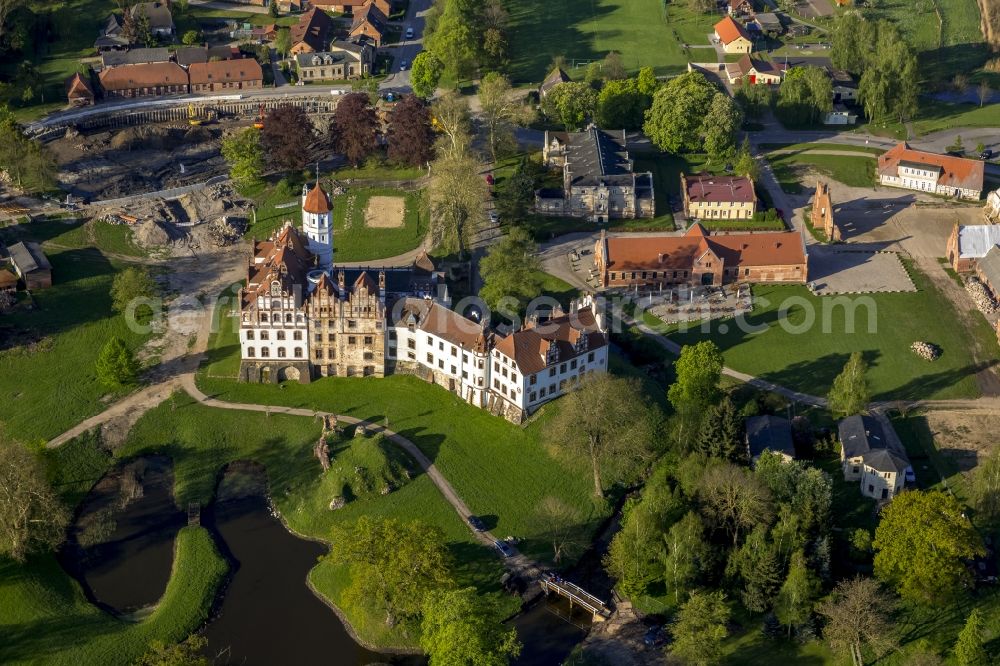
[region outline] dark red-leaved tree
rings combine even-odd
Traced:
[[[303,108],[291,106],[280,106],[270,111],[264,118],[264,127],[261,133],[261,145],[267,158],[274,166],[286,170],[298,170],[306,166],[310,160],[309,147],[316,137],[313,125]]]
[[[351,164],[358,166],[378,147],[377,136],[380,125],[375,110],[370,104],[369,95],[358,92],[343,96],[338,103],[331,124],[332,138],[337,151],[343,153]]]
[[[429,109],[424,101],[414,95],[407,95],[394,107],[389,117],[388,138],[388,158],[395,162],[415,166],[423,165],[431,158],[433,138]]]

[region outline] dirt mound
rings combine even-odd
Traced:
[[[183,140],[186,143],[203,143],[213,139],[213,134],[207,129],[203,127],[192,127],[184,133]]]
[[[165,245],[170,241],[170,235],[166,230],[159,222],[152,220],[147,220],[136,225],[133,235],[135,242],[145,247],[157,247]]]
[[[162,150],[168,143],[171,133],[169,128],[144,125],[145,126],[128,127],[116,133],[111,139],[110,148],[114,150],[124,150],[145,149]]]

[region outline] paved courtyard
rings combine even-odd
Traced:
[[[808,248],[810,285],[817,295],[888,292],[912,292],[916,289],[896,253],[880,251],[860,244],[829,246],[813,245]]]

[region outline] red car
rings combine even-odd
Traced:
[[[492,174],[488,174],[484,177],[488,185],[493,186],[494,184],[494,177]]]

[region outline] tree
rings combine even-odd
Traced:
[[[444,135],[446,139],[446,147],[442,152],[450,156],[464,155],[470,143],[470,117],[468,105],[465,99],[453,91],[449,91],[438,98],[432,106],[432,114],[436,122],[436,126]]]
[[[111,291],[112,305],[114,310],[119,313],[124,313],[133,301],[140,298],[151,298],[156,295],[157,289],[148,269],[142,266],[130,266],[118,273],[113,279]]]
[[[375,605],[385,616],[385,625],[394,626],[397,622],[415,619],[420,613],[431,592],[450,587],[452,562],[446,545],[447,541],[440,529],[417,520],[405,524],[399,520],[362,515],[353,525],[336,525],[333,530],[333,547],[329,557],[332,563],[349,566],[351,585],[346,594],[357,603],[368,606]]]
[[[511,227],[498,243],[492,245],[480,262],[480,273],[484,282],[479,295],[492,310],[513,316],[524,311],[527,304],[542,293],[542,284],[540,262],[536,255],[537,246],[526,231],[520,227]],[[506,312],[504,298],[517,300],[516,312]]]
[[[596,117],[600,126],[610,128],[622,128],[632,130],[641,128],[645,111],[651,103],[651,96],[640,91],[638,81],[634,79],[607,80],[598,95]]]
[[[486,64],[495,69],[503,67],[507,61],[508,42],[505,32],[498,28],[490,27],[483,32],[482,47],[483,53],[486,58]]]
[[[623,60],[620,53],[612,51],[605,56],[602,69],[603,75],[606,80],[612,80],[625,79],[627,75]]]
[[[819,583],[809,570],[804,553],[797,550],[791,557],[788,574],[781,588],[775,601],[775,612],[778,618],[788,629],[788,636],[791,637],[793,627],[801,625],[808,621],[811,615],[814,601],[819,591]]]
[[[481,164],[465,150],[468,144],[468,135],[455,134],[457,151],[441,150],[440,157],[431,164],[430,198],[431,204],[431,236],[433,242],[447,252],[456,252],[463,255],[483,221],[483,206],[488,194],[487,185],[484,179],[478,176],[482,169]],[[445,142],[445,147],[450,149],[451,143]]]
[[[785,123],[799,124],[818,123],[832,108],[833,93],[831,80],[824,70],[818,67],[792,67],[780,85],[777,106],[777,111]]]
[[[1000,515],[1000,449],[994,448],[985,459],[978,463],[972,472],[972,494],[977,510],[983,513],[985,517],[990,518]]]
[[[197,634],[192,634],[182,642],[172,645],[168,645],[158,640],[153,640],[149,645],[149,649],[137,662],[137,666],[210,666],[211,662],[205,657],[201,653],[207,645],[207,639]]]
[[[682,437],[684,423],[697,417],[717,399],[718,387],[724,362],[723,355],[712,341],[705,340],[692,345],[685,345],[681,350],[680,356],[674,364],[676,379],[668,391],[668,399],[682,418]]]
[[[24,4],[24,0],[0,0],[0,43],[4,42],[4,38],[8,37],[7,30],[8,23],[7,20],[11,13],[13,12]]]
[[[331,125],[331,132],[336,149],[343,154],[352,165],[358,166],[375,151],[378,145],[378,133],[380,124],[374,108],[370,104],[366,93],[352,92],[340,98],[334,113]]]
[[[538,177],[539,167],[525,155],[518,163],[513,173],[496,186],[494,198],[497,211],[502,219],[514,222],[523,220],[531,209],[534,203],[534,193],[538,186]]]
[[[261,132],[260,144],[268,158],[274,165],[285,170],[300,170],[309,163],[310,154],[309,147],[315,138],[315,132],[311,121],[303,108],[287,105],[283,105],[269,111],[264,120],[264,128]]]
[[[698,450],[710,457],[726,459],[736,462],[745,460],[747,456],[742,434],[742,420],[736,410],[730,398],[726,395],[719,404],[709,407],[704,414],[698,435],[697,444]]]
[[[982,107],[991,96],[992,90],[987,79],[983,79],[980,83],[976,90],[979,102],[979,106]]]
[[[57,167],[54,157],[46,146],[35,140],[30,139],[23,134],[12,113],[6,105],[0,105],[0,169],[5,170],[12,178],[18,189],[29,194],[45,192],[54,188],[56,184]]]
[[[569,130],[578,129],[584,125],[587,119],[594,116],[597,106],[597,93],[589,84],[581,82],[564,82],[554,87],[545,97],[542,103],[542,109],[547,116],[562,123]]]
[[[853,352],[849,358],[842,371],[835,379],[832,387],[827,397],[829,409],[836,414],[847,416],[858,414],[865,411],[870,400],[870,394],[866,379],[867,365],[864,360],[862,352]]]
[[[916,112],[920,72],[915,54],[900,34],[896,26],[886,21],[880,21],[875,25],[852,19],[850,23],[858,30],[852,36],[843,36],[844,48],[859,48],[858,54],[843,57],[856,69],[850,71],[861,74],[858,86],[858,98],[870,120],[882,124],[893,118],[903,123]],[[837,41],[834,45],[836,53]]]
[[[682,74],[672,79],[658,89],[654,95],[651,107],[646,112],[643,128],[645,133],[659,149],[669,152],[680,152],[693,150],[700,147],[703,131],[703,122],[718,91],[701,73],[696,71]]]
[[[670,629],[674,639],[670,649],[671,654],[686,664],[697,666],[707,666],[720,662],[722,654],[722,643],[728,635],[727,625],[730,617],[730,609],[722,592],[695,592],[691,594],[687,602],[681,606]]]
[[[630,498],[623,509],[622,526],[609,545],[608,550],[602,562],[609,575],[615,579],[617,589],[626,596],[633,597],[643,594],[649,585],[663,576],[663,570],[660,565],[663,555],[663,543],[659,526],[654,516],[640,499]]]
[[[704,525],[696,512],[690,511],[682,519],[671,526],[665,537],[666,552],[663,561],[667,591],[673,591],[675,602],[679,603],[683,593],[689,592],[701,572],[708,555],[708,547],[704,537]]]
[[[873,544],[875,550],[874,569],[876,577],[895,586],[901,598],[923,604],[935,604],[955,597],[965,587],[971,584],[971,578],[966,562],[974,557],[986,554],[982,538],[964,514],[962,506],[954,496],[940,491],[912,491],[897,495],[889,505],[883,509]]]
[[[396,163],[414,166],[421,166],[429,162],[432,156],[433,133],[431,127],[430,112],[425,102],[415,95],[405,95],[393,108],[390,113],[387,134],[388,146],[387,157]]]
[[[478,63],[481,33],[475,24],[474,8],[471,3],[450,0],[445,3],[432,32],[424,38],[425,49],[434,54],[443,65],[443,71],[448,73],[450,79],[457,80],[467,78],[473,74]]]
[[[22,563],[29,554],[54,550],[62,543],[70,514],[47,482],[44,469],[40,461],[21,444],[7,440],[0,430],[0,554]]]
[[[486,126],[491,154],[495,161],[498,155],[516,148],[517,144],[513,132],[513,127],[526,118],[526,111],[520,95],[514,93],[508,78],[500,73],[492,72],[485,75],[480,82],[478,93],[482,116]]]
[[[505,666],[520,654],[521,646],[514,628],[507,628],[502,624],[503,616],[491,598],[480,596],[474,587],[455,590],[435,590],[428,593],[423,605],[420,640],[420,646],[428,656],[430,666],[461,666],[474,664],[478,666]]]
[[[277,0],[271,0],[268,4],[268,13],[271,18],[278,18],[280,15],[280,11]]]
[[[745,138],[743,143],[738,152],[735,159],[734,170],[737,175],[747,176],[755,180],[759,178],[759,166],[752,153],[748,138]]]
[[[427,100],[434,95],[443,70],[443,64],[431,51],[422,51],[414,57],[410,72],[410,80],[414,94]]]
[[[655,413],[643,397],[641,386],[636,379],[620,379],[607,374],[590,375],[562,399],[560,409],[548,427],[547,438],[551,447],[565,456],[586,456],[591,466],[595,497],[604,498],[603,481],[621,477],[638,463],[648,458],[655,433]]]
[[[656,77],[652,67],[647,66],[640,69],[636,77],[637,85],[640,93],[649,97],[651,102],[652,98],[660,84]]]
[[[182,39],[182,43],[186,45],[194,45],[198,44],[201,40],[201,35],[199,31],[195,30],[188,30],[183,34]]]
[[[288,28],[280,28],[277,32],[274,42],[274,47],[276,51],[282,58],[286,58],[288,55],[292,46],[290,31]]]
[[[238,190],[254,186],[260,182],[265,168],[264,153],[261,144],[261,130],[253,127],[249,127],[229,134],[223,138],[221,149],[222,154],[230,166],[230,176]]]
[[[741,548],[731,554],[727,569],[727,573],[736,573],[745,583],[740,595],[744,606],[753,613],[762,613],[769,609],[780,588],[782,581],[782,566],[775,546],[768,542],[766,525],[760,524],[755,526]]]
[[[984,622],[979,608],[973,608],[967,619],[966,623],[959,634],[955,649],[955,653],[959,666],[986,666],[991,663],[991,658],[984,645]]]
[[[896,646],[892,636],[892,625],[889,619],[895,606],[893,597],[881,589],[877,582],[869,578],[858,577],[840,582],[829,599],[821,604],[817,610],[828,619],[822,635],[835,651],[849,652],[855,666],[863,665],[862,649],[866,648],[876,656],[880,656],[892,650]]]
[[[699,494],[709,515],[714,518],[717,524],[731,532],[733,539],[733,546],[737,545],[741,530],[748,530],[757,525],[765,525],[769,523],[773,514],[770,492],[749,470],[727,463],[711,467],[706,471],[702,479]]]
[[[579,524],[581,517],[578,510],[555,496],[546,496],[539,505],[537,517],[540,528],[540,537],[550,543],[552,547],[552,560],[555,564],[559,564],[565,555],[574,556],[580,548],[585,545],[580,536]]]
[[[729,95],[720,92],[715,94],[708,111],[703,120],[702,129],[705,149],[711,160],[722,161],[728,159],[734,154],[736,145],[736,136],[742,124],[743,119],[741,110]]]
[[[99,355],[95,364],[95,372],[99,381],[107,387],[117,389],[131,385],[135,382],[139,367],[133,353],[119,337],[115,336],[108,340]]]
[[[952,86],[954,87],[955,91],[961,94],[965,93],[969,80],[967,74],[960,72],[955,74],[952,80]]]

